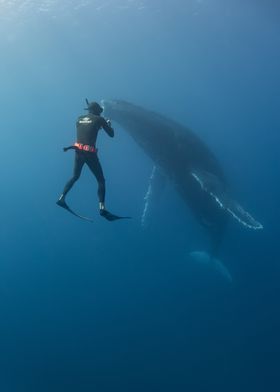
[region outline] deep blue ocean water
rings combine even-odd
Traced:
[[[269,391],[280,391],[279,286],[279,184],[280,164],[279,153],[280,29],[279,24],[280,8],[276,1],[244,0],[43,0],[35,1],[0,1],[0,46],[1,180],[0,347],[0,392],[91,391],[98,392]],[[63,154],[62,147],[74,141],[76,117],[83,111],[85,97],[93,100],[120,98],[159,112],[188,126],[204,140],[220,160],[234,189],[234,197],[264,225],[264,231],[249,231],[232,221],[225,236],[220,258],[232,274],[233,282],[229,284],[211,270],[190,263],[189,251],[205,249],[206,240],[201,228],[171,187],[167,187],[158,205],[150,228],[142,230],[140,221],[152,166],[152,162],[124,131],[115,123],[116,138],[112,140],[102,133],[98,140],[99,154],[107,180],[107,205],[114,212],[133,215],[133,220],[109,223],[99,218],[95,181],[87,169],[69,196],[69,201],[76,210],[95,217],[92,224],[78,220],[56,206],[55,202],[72,170],[73,153]]]

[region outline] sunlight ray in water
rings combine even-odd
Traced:
[[[162,8],[162,4],[166,8],[173,8],[174,3],[169,0],[164,1],[158,0],[151,1],[149,0],[70,0],[66,1],[54,0],[24,0],[0,0],[0,20],[3,19],[7,20],[12,19],[15,17],[20,18],[18,17],[26,18],[38,13],[45,14],[54,17],[61,16],[65,12],[70,13],[74,13],[84,9],[95,11],[102,11],[123,12],[128,11],[143,12],[147,10],[151,12],[155,11],[159,13]],[[198,7],[201,7],[202,0],[188,0],[183,8],[186,9],[189,7],[193,8],[194,16],[198,11]]]

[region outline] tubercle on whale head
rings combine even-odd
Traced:
[[[110,117],[118,110],[117,105],[118,107],[118,104],[116,100],[108,100],[102,99],[101,102],[101,106],[103,109],[103,113],[105,117]]]
[[[104,115],[106,116],[113,117],[118,117],[119,114],[122,115],[125,113],[127,114],[128,113],[130,108],[134,106],[133,105],[123,100],[116,99],[112,100],[108,100],[102,99],[101,101],[101,105],[104,111]]]
[[[101,102],[102,107],[106,108],[107,107],[116,108],[114,109],[120,108],[122,103],[126,103],[125,102],[120,100],[114,99],[109,100],[105,99],[102,99]]]

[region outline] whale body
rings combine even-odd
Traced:
[[[183,200],[190,208],[197,219],[206,229],[210,238],[210,247],[209,254],[214,257],[218,251],[230,216],[246,228],[257,230],[263,228],[262,224],[257,221],[234,200],[231,196],[230,188],[223,169],[217,158],[198,135],[185,126],[160,114],[122,100],[115,100],[107,101],[103,100],[102,104],[104,108],[104,115],[115,121],[127,132],[152,160],[154,164],[151,180],[155,178],[156,170],[168,177]],[[152,181],[150,182],[146,202],[151,194]]]

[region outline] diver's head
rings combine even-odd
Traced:
[[[87,101],[88,106],[86,106],[88,107],[84,109],[87,110],[92,114],[100,116],[103,111],[103,108],[96,102],[89,102]]]

